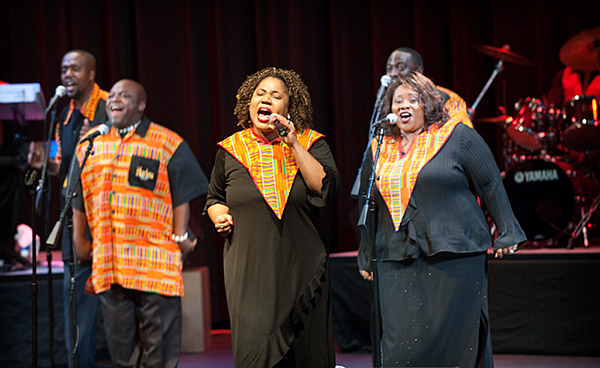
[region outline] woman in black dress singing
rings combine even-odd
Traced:
[[[318,209],[326,204],[339,190],[339,175],[330,150],[323,135],[312,129],[312,107],[307,87],[294,71],[275,68],[266,68],[248,77],[239,89],[234,113],[242,130],[219,142],[205,208],[218,233],[225,237],[224,262],[224,278],[232,332],[232,344],[236,367],[334,367],[335,363],[329,291],[328,254],[319,222]]]
[[[383,367],[493,367],[488,318],[486,252],[492,246],[497,257],[513,253],[526,237],[514,216],[492,153],[478,132],[457,120],[449,119],[441,96],[432,82],[420,73],[412,72],[389,85],[381,115],[391,112],[399,117],[383,140],[376,170],[373,198],[377,209],[368,226],[370,233],[363,232],[358,259],[360,273],[366,279],[372,280],[371,247],[375,246],[382,330]],[[363,164],[362,187],[364,193],[373,165],[373,155],[377,147],[377,140],[373,138],[371,153]],[[482,207],[487,210],[497,226],[497,238],[493,238]]]

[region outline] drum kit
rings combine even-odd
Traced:
[[[589,247],[589,238],[598,235],[597,211],[600,200],[600,186],[596,177],[599,172],[600,134],[600,96],[579,94],[559,107],[538,98],[530,97],[519,99],[514,105],[514,114],[475,119],[477,122],[490,123],[502,126],[504,135],[504,153],[505,166],[503,174],[503,182],[514,212],[527,236],[529,247],[574,247],[581,235],[583,246]],[[560,50],[560,59],[565,65],[588,74],[600,70],[600,27],[582,32],[568,40]],[[480,45],[475,48],[485,54],[499,59],[498,71],[504,61],[525,66],[534,65],[529,60],[511,51],[507,45],[500,48]],[[480,99],[481,93],[471,110],[473,111]]]

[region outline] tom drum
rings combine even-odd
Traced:
[[[597,96],[583,95],[575,97],[565,104],[563,109],[564,113],[564,119],[561,125],[562,131],[561,135],[563,143],[566,147],[576,151],[582,152],[600,149],[600,101]]]

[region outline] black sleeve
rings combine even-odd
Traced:
[[[322,181],[321,195],[316,195],[315,193],[308,189],[307,190],[308,199],[311,204],[317,207],[322,207],[326,205],[327,201],[337,195],[340,187],[340,177],[330,149],[325,139],[322,138],[313,143],[313,144],[308,151],[323,167],[326,174]]]
[[[366,219],[366,227],[360,229],[361,235],[358,252],[357,262],[359,270],[365,270],[371,272],[372,270],[371,264],[372,242],[374,238],[377,225],[376,221],[377,211],[373,211]],[[370,147],[366,153],[363,162],[360,179],[360,186],[358,202],[358,218],[360,219],[366,200],[369,180],[373,169],[373,156]],[[375,189],[371,189],[373,190],[372,194],[374,194]]]
[[[173,207],[176,207],[182,204],[190,201],[202,195],[207,193],[208,182],[206,176],[192,152],[187,142],[182,141],[168,163],[167,168],[171,192]]]
[[[517,244],[523,243],[527,240],[525,235],[513,213],[509,199],[502,182],[501,175],[492,153],[487,144],[479,134],[473,129],[462,129],[463,133],[461,143],[464,160],[463,165],[466,174],[474,185],[477,194],[488,211],[498,228],[498,235],[494,242],[494,249],[505,248]]]
[[[71,186],[75,185],[74,190],[74,196],[71,202],[71,206],[76,209],[82,212],[85,212],[80,175],[81,174],[80,169],[79,160],[74,156],[72,163],[69,176],[67,179],[67,187],[65,195],[66,196],[71,188]]]
[[[228,154],[223,148],[219,147],[215,158],[215,162],[212,170],[205,207],[203,213],[204,215],[209,207],[215,204],[227,205],[226,200],[226,180],[224,172],[225,159]]]

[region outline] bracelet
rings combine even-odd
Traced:
[[[173,233],[172,236],[172,240],[177,243],[181,243],[188,239],[189,234],[187,231],[185,234],[181,235],[177,235]]]

